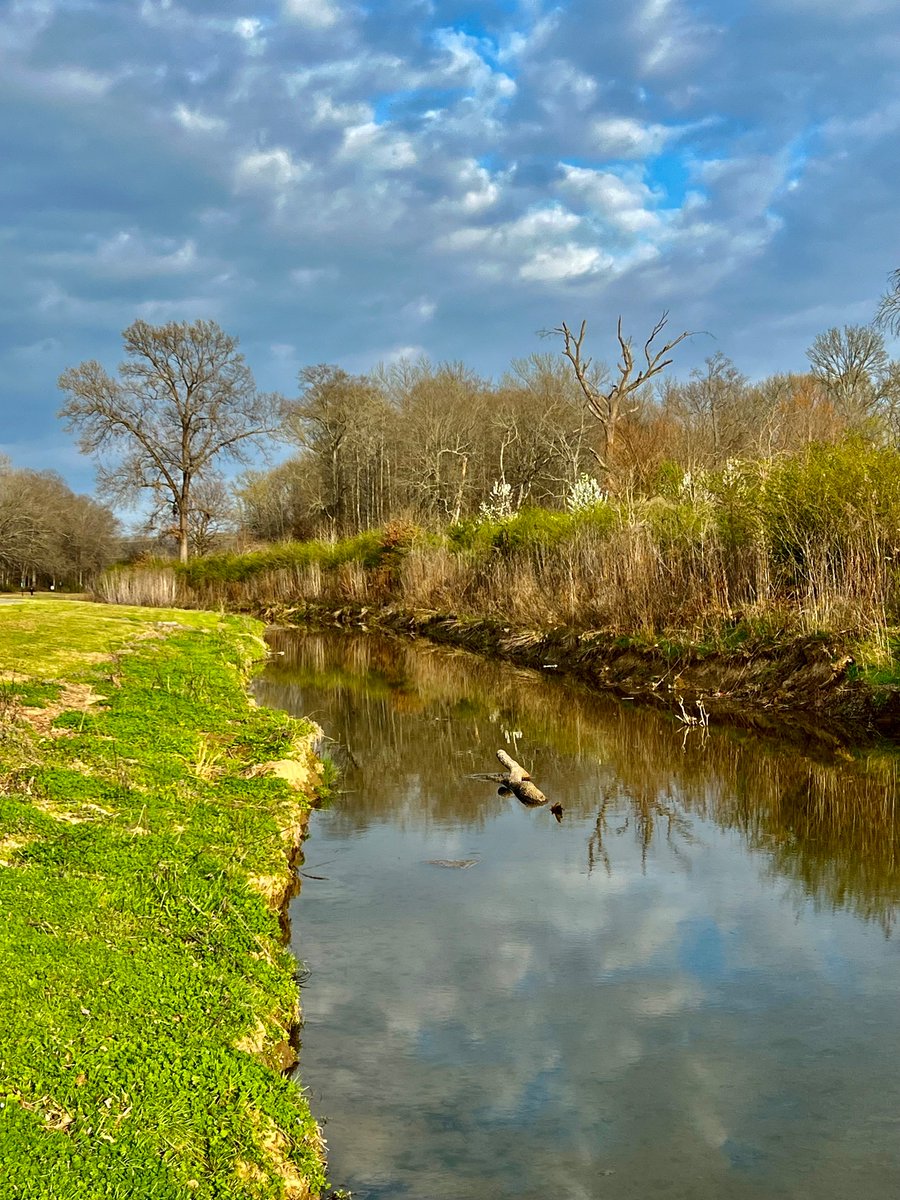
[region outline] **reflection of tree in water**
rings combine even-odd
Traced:
[[[357,792],[353,808],[335,812],[333,819],[355,829],[386,819],[385,779],[400,796],[402,820],[412,826],[466,822],[482,825],[499,810],[495,789],[466,780],[468,773],[490,770],[505,732],[522,730],[522,754],[547,793],[564,804],[567,819],[592,819],[587,866],[613,869],[613,838],[635,836],[645,866],[655,841],[683,859],[694,817],[740,833],[751,849],[766,853],[772,873],[787,878],[819,904],[848,909],[891,930],[900,894],[899,758],[881,752],[835,762],[733,730],[689,738],[672,719],[647,709],[632,710],[572,683],[424,643],[346,634],[301,635],[287,632],[272,635],[273,646],[283,654],[268,675],[266,700],[314,717],[345,747],[346,787]]]
[[[593,829],[588,841],[588,874],[592,873],[598,864],[602,865],[608,874],[612,874],[612,864],[608,847],[611,836],[620,837],[631,832],[640,849],[642,870],[646,870],[648,855],[656,833],[662,832],[670,852],[680,861],[687,865],[685,853],[680,844],[689,845],[695,841],[690,821],[671,795],[647,792],[634,793],[621,789],[605,789]]]
[[[895,755],[873,754],[862,760],[827,764],[806,760],[796,762],[773,754],[764,758],[748,756],[736,788],[724,796],[709,816],[723,826],[739,829],[751,847],[769,853],[772,874],[787,877],[821,906],[844,908],[877,922],[890,934],[895,922],[900,890],[900,823],[897,805],[900,762]]]

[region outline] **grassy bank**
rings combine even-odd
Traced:
[[[283,945],[278,911],[291,884],[290,857],[298,842],[307,804],[301,792],[259,765],[309,755],[307,729],[287,716],[252,707],[244,691],[250,662],[262,652],[258,625],[246,618],[27,599],[0,607],[0,911],[0,1178],[4,1197],[38,1200],[138,1196],[170,1200],[308,1196],[323,1185],[319,1134],[300,1087],[278,1073],[293,1058],[288,1036],[298,1017],[295,963]]]

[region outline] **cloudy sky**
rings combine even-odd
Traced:
[[[405,354],[464,360],[487,375],[499,375],[513,358],[549,348],[537,331],[587,316],[597,358],[609,357],[616,313],[638,336],[667,308],[674,327],[710,331],[678,356],[681,373],[719,349],[751,376],[805,366],[804,350],[820,329],[870,320],[889,271],[900,264],[896,195],[900,164],[900,8],[894,0],[480,0],[0,0],[0,235],[4,264],[0,279],[1,447],[17,465],[57,469],[80,491],[92,487],[92,473],[56,420],[58,372],[89,357],[116,366],[122,329],[138,316],[151,320],[213,318],[238,337],[261,386],[292,394],[302,365],[331,361],[356,371]]]

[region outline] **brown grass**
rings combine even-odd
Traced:
[[[503,551],[489,547],[462,550],[431,542],[415,542],[393,569],[367,569],[353,560],[328,571],[317,564],[263,570],[242,582],[210,580],[191,588],[172,568],[117,570],[102,586],[106,596],[131,603],[176,603],[186,607],[236,609],[269,614],[304,605],[394,605],[411,610],[431,610],[466,617],[488,617],[538,630],[564,626],[654,637],[674,634],[701,641],[735,621],[760,622],[798,635],[821,630],[854,632],[877,637],[900,616],[900,591],[892,557],[865,528],[847,536],[839,547],[807,545],[796,558],[776,554],[762,538],[728,546],[713,528],[681,537],[661,535],[647,506],[633,508],[613,530],[601,532],[585,527],[551,546],[535,542]]]

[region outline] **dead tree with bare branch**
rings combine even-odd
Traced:
[[[593,358],[584,356],[583,349],[587,323],[584,319],[576,336],[565,322],[551,332],[563,337],[563,354],[570,362],[589,409],[600,426],[600,445],[594,455],[600,467],[608,475],[612,473],[611,460],[615,445],[618,425],[622,417],[637,411],[639,406],[628,401],[644,384],[671,364],[670,352],[693,333],[687,330],[655,349],[654,344],[668,323],[668,312],[664,311],[643,345],[644,365],[636,364],[632,339],[623,336],[621,315],[617,322],[617,336],[620,353],[615,381],[605,390],[592,381],[590,371]]]

